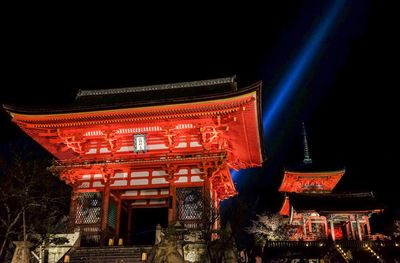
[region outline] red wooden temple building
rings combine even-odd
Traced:
[[[174,224],[178,221],[187,227],[195,227],[200,217],[196,203],[190,202],[193,191],[199,191],[210,197],[215,207],[219,207],[219,202],[237,194],[229,169],[244,169],[262,165],[265,158],[262,136],[261,113],[261,82],[239,89],[234,77],[207,80],[127,88],[95,90],[79,90],[74,103],[58,107],[38,109],[4,106],[16,124],[27,134],[57,158],[56,164],[52,168],[73,190],[70,208],[70,229],[81,227],[82,238],[88,242],[104,242],[104,238],[124,236],[129,242],[137,224],[149,221],[165,226]],[[158,210],[158,214],[149,213],[149,208]]]
[[[382,212],[384,208],[376,202],[377,200],[372,192],[353,193],[349,192],[345,193],[331,193],[345,172],[345,168],[333,169],[324,169],[316,166],[310,157],[305,129],[303,123],[304,157],[303,162],[295,168],[285,169],[284,176],[279,191],[285,193],[285,199],[279,214],[288,216],[290,224],[297,227],[297,232],[290,239],[297,240],[313,241],[330,237],[334,240],[342,239],[353,240],[363,240],[374,239],[377,237],[372,235],[369,220],[372,214]]]

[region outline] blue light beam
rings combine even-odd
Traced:
[[[278,118],[281,111],[286,105],[285,104],[294,92],[297,85],[300,81],[306,70],[310,65],[322,44],[324,39],[328,33],[329,29],[331,28],[346,0],[334,0],[332,6],[323,20],[315,30],[311,37],[300,51],[296,58],[284,75],[277,88],[275,93],[263,109],[263,126],[265,139],[267,138],[268,128],[272,126],[273,122]],[[234,182],[237,182],[239,175],[244,171],[242,170],[236,171],[231,169],[231,175]]]
[[[286,106],[285,104],[294,92],[297,85],[300,81],[306,70],[310,66],[311,62],[315,56],[333,23],[336,19],[341,8],[344,4],[345,0],[334,0],[333,6],[329,10],[322,22],[316,29],[309,40],[307,41],[286,73],[278,86],[275,93],[271,98],[269,103],[264,107],[263,116],[263,123],[264,135],[268,134],[268,129],[279,116],[281,110]]]

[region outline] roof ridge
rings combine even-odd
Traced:
[[[127,93],[143,92],[148,91],[153,91],[170,89],[174,89],[192,87],[199,87],[212,85],[227,84],[236,82],[236,75],[229,77],[212,79],[204,80],[193,81],[162,84],[151,85],[132,87],[119,88],[105,89],[87,90],[83,90],[79,89],[75,99],[77,99],[81,97],[103,95],[111,95]]]

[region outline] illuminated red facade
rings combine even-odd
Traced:
[[[172,226],[177,220],[189,227],[194,225],[197,217],[187,211],[184,198],[185,189],[199,189],[211,198],[218,208],[220,201],[237,194],[229,169],[244,169],[261,165],[265,158],[262,141],[261,108],[261,83],[257,83],[246,88],[238,88],[234,77],[218,79],[130,88],[103,90],[84,90],[79,92],[75,103],[70,106],[50,109],[27,109],[5,106],[14,122],[25,132],[57,158],[57,164],[51,168],[59,174],[60,178],[73,187],[73,193],[70,212],[70,223],[71,229],[79,225],[85,234],[94,238],[112,235],[118,236],[121,228],[121,217],[125,217],[128,233],[131,227],[132,210],[136,208],[165,207],[168,211],[168,224]]]
[[[328,170],[316,166],[311,159],[308,150],[308,145],[304,127],[303,125],[304,139],[304,151],[305,157],[303,162],[297,167],[285,170],[283,179],[279,191],[285,193],[285,198],[279,214],[289,217],[289,221],[291,225],[297,227],[297,233],[290,238],[293,240],[304,240],[313,241],[319,239],[324,239],[330,237],[334,240],[339,239],[357,240],[376,239],[378,235],[371,235],[371,231],[369,221],[370,215],[383,211],[382,206],[378,204],[372,192],[358,193],[332,193],[336,185],[345,173],[345,169],[334,169]]]

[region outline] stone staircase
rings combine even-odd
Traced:
[[[102,248],[98,247],[82,247],[78,248],[74,251],[69,253],[70,259],[70,263],[84,262],[91,263],[101,263],[105,262],[112,263],[143,263],[142,258],[142,252],[149,254],[153,246],[135,246],[133,247],[106,247]],[[60,262],[64,262],[64,258],[63,260]]]

